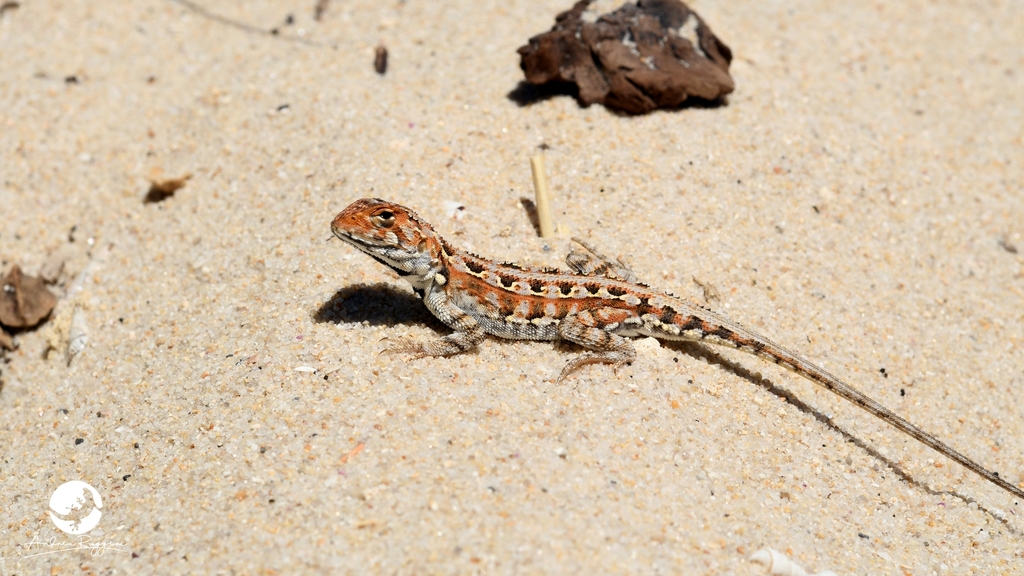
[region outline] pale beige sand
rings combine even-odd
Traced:
[[[764,574],[745,558],[764,545],[782,550],[807,569],[866,574],[1009,574],[1024,571],[1024,504],[801,378],[739,352],[638,342],[639,359],[627,368],[589,367],[565,384],[552,381],[576,349],[488,340],[477,352],[445,360],[378,355],[387,336],[432,337],[442,331],[397,277],[329,236],[329,219],[356,197],[379,195],[414,207],[454,243],[497,258],[558,266],[569,244],[537,239],[519,199],[532,194],[528,159],[543,142],[559,221],[612,255],[624,255],[649,283],[704,303],[698,279],[721,293],[709,305],[797,350],[1011,480],[1024,482],[1024,140],[1024,14],[1014,2],[698,2],[693,5],[733,49],[737,90],[726,107],[624,117],[559,97],[521,108],[505,97],[521,79],[516,48],[570,2],[332,2],[322,22],[312,21],[313,3],[202,1],[212,13],[265,29],[296,16],[280,39],[235,28],[169,1],[24,1],[0,20],[0,261],[36,272],[51,251],[66,247],[81,288],[59,306],[87,312],[90,343],[68,368],[59,352],[44,360],[46,329],[20,335],[0,392],[0,573],[591,573]],[[33,538],[64,540],[45,512],[55,487],[75,479],[92,483],[104,498],[104,516],[90,537],[124,544],[131,553],[74,551],[34,557]],[[193,180],[162,204],[141,204],[153,168]],[[373,49],[382,40],[391,52],[390,70],[384,79],[373,73]],[[462,221],[448,218],[448,201],[466,205]],[[807,404],[799,410],[768,387]]]

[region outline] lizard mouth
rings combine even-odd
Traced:
[[[368,249],[387,247],[385,243],[375,243],[360,237],[358,237],[346,231],[338,229],[333,229],[334,235],[343,241],[352,245],[362,250]]]
[[[391,262],[384,258],[381,249],[390,247],[385,243],[373,243],[361,237],[357,237],[346,231],[336,229],[332,231],[338,238],[356,248],[376,261],[380,264],[395,271],[399,276],[405,277],[411,273],[395,263]]]

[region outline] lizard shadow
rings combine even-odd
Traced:
[[[386,283],[352,285],[340,289],[311,315],[316,323],[364,323],[371,326],[387,326],[421,324],[444,334],[450,330],[429,312],[417,296]],[[888,458],[859,438],[835,424],[830,418],[786,389],[717,353],[708,347],[692,342],[661,341],[663,346],[724,369],[760,387],[813,418],[888,467],[897,477],[913,487],[932,495],[957,498],[968,504],[973,503],[983,512],[1003,524],[1010,533],[1018,534],[1007,517],[996,513],[969,496],[950,490],[935,490],[914,478],[893,460]],[[556,341],[556,348],[560,344],[573,348],[577,346]]]
[[[315,323],[352,324],[364,323],[370,326],[387,326],[420,324],[442,333],[450,330],[431,314],[416,295],[386,283],[350,285],[339,290],[313,312],[312,317]]]
[[[946,496],[959,499],[968,504],[974,503],[980,510],[1003,524],[1010,533],[1017,534],[1017,530],[1010,524],[1008,517],[995,513],[973,498],[952,490],[936,490],[917,480],[897,464],[897,462],[883,455],[864,441],[840,427],[819,410],[800,399],[788,390],[755,373],[741,365],[722,356],[707,347],[694,342],[678,342],[662,341],[662,345],[668,348],[698,359],[702,358],[711,364],[729,371],[754,384],[792,405],[800,411],[810,416],[888,467],[900,479],[913,487],[935,496]]]

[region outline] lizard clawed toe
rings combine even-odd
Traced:
[[[424,349],[423,344],[410,337],[401,336],[397,337],[383,337],[380,342],[388,341],[389,345],[381,350],[377,355],[388,354],[412,353],[414,359],[419,359],[428,356]]]
[[[611,364],[614,375],[618,375],[618,370],[623,366],[630,364],[628,361],[623,361],[613,360],[599,354],[585,354],[585,355],[572,359],[563,367],[555,381],[556,385],[561,383],[571,374],[584,366],[592,364]]]

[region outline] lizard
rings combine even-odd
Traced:
[[[603,363],[618,367],[636,360],[636,353],[629,337],[650,336],[660,340],[705,342],[739,349],[778,364],[843,398],[1024,501],[1024,491],[936,438],[845,382],[796,353],[714,311],[648,287],[621,261],[612,261],[581,240],[573,239],[583,250],[573,248],[565,260],[571,271],[496,262],[456,248],[434,231],[433,227],[409,208],[381,199],[363,198],[346,207],[330,222],[333,234],[405,279],[432,314],[455,332],[423,343],[406,337],[394,339],[386,352],[412,353],[418,357],[447,357],[473,349],[489,335],[504,339],[546,341],[565,340],[579,345],[590,351],[570,360],[558,375],[557,384],[583,365]]]

